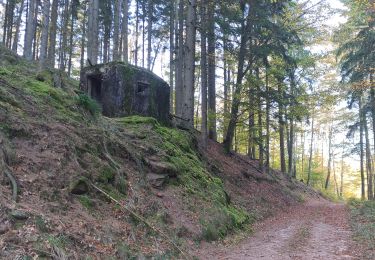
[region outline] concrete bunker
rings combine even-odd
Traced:
[[[102,108],[103,115],[110,117],[118,117],[132,115],[138,115],[155,117],[162,122],[169,122],[170,92],[168,84],[155,74],[145,69],[119,62],[113,62],[106,64],[101,64],[84,68],[81,70],[80,81],[80,89],[100,104]]]

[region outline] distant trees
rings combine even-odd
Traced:
[[[336,36],[337,42],[341,45],[338,49],[337,54],[340,60],[341,67],[342,81],[351,87],[347,92],[347,96],[349,100],[350,108],[353,108],[356,104],[358,108],[358,117],[351,126],[349,133],[352,137],[354,132],[359,130],[359,146],[360,164],[361,186],[361,198],[375,199],[374,188],[374,171],[373,160],[371,150],[372,146],[375,147],[375,142],[371,145],[369,135],[369,117],[372,121],[372,128],[374,138],[375,136],[375,98],[375,86],[373,81],[375,64],[375,55],[374,51],[375,45],[375,16],[373,2],[359,1],[357,2],[351,2],[347,3],[348,10],[348,20],[346,24],[342,25]]]
[[[145,0],[26,0],[6,0],[3,5],[1,40],[6,47],[20,53],[29,60],[37,60],[41,68],[56,67],[75,77],[83,66],[112,61],[121,61],[144,67],[151,71],[160,70],[169,81],[171,88],[171,113],[175,114],[187,128],[196,127],[201,133],[203,147],[208,147],[209,139],[222,142],[227,152],[235,151],[248,155],[250,159],[258,159],[261,172],[269,172],[275,167],[294,178],[301,178],[309,184],[331,187],[335,160],[335,142],[328,153],[317,144],[329,147],[327,140],[335,137],[335,130],[330,137],[326,124],[322,124],[322,110],[325,105],[325,91],[315,89],[319,78],[328,73],[323,69],[317,74],[317,63],[328,63],[310,52],[305,46],[318,42],[317,21],[324,5],[313,5],[294,0],[273,1],[269,0],[222,1],[212,0],[181,0],[177,1]],[[363,106],[357,117],[356,128],[361,132],[363,183],[373,178],[374,168],[371,158],[375,153],[371,144],[375,126],[375,89],[373,85],[373,13],[364,8],[366,0],[352,4],[364,11],[357,17],[352,15],[341,41],[339,53],[344,81],[351,84],[371,87],[361,92]],[[320,158],[322,180],[316,180],[316,158]],[[358,91],[353,92],[353,104],[358,106]]]

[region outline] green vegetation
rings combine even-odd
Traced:
[[[113,182],[115,177],[115,173],[114,169],[109,166],[105,165],[106,166],[103,166],[100,172],[100,174],[98,180],[98,181],[106,184],[111,183]]]
[[[44,219],[40,216],[36,216],[35,220],[35,224],[37,228],[40,232],[44,232],[42,233],[48,232],[49,229],[48,228]]]
[[[77,101],[78,105],[82,107],[88,111],[94,116],[97,116],[101,111],[101,109],[97,102],[85,94],[79,94],[77,98]]]
[[[142,131],[147,131],[145,125],[151,126],[152,130],[145,134],[147,143],[151,144],[157,151],[157,153],[162,155],[162,160],[173,165],[177,170],[177,185],[183,188],[185,200],[190,209],[200,216],[202,227],[202,238],[209,240],[216,240],[223,237],[229,232],[236,228],[240,228],[250,221],[248,214],[243,210],[228,203],[222,180],[214,176],[207,171],[202,160],[196,152],[195,138],[192,133],[178,129],[161,126],[155,119],[151,118],[134,116],[118,119],[118,121],[137,132]],[[204,201],[206,204],[204,207],[206,212],[202,212],[202,206],[195,205],[194,200]]]
[[[52,247],[56,247],[62,250],[68,246],[71,242],[69,238],[64,235],[58,235],[56,236],[52,235],[48,235],[46,239],[48,242]]]
[[[351,210],[351,225],[355,232],[357,239],[361,241],[361,244],[365,245],[369,250],[375,250],[375,201],[362,201],[354,199],[350,199],[349,203]],[[375,255],[374,251],[368,253],[372,255],[367,255],[368,258],[364,259],[374,259]]]
[[[94,204],[92,200],[86,195],[80,195],[79,197],[79,201],[83,207],[84,207],[89,210],[91,210],[94,206]]]

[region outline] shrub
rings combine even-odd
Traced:
[[[94,116],[98,115],[101,111],[101,109],[98,103],[85,94],[79,94],[77,99],[78,105],[82,107],[88,111]]]

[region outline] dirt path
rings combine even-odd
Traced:
[[[348,222],[348,211],[344,204],[336,204],[322,199],[310,201],[302,205],[290,208],[288,211],[267,220],[261,223],[256,226],[254,235],[240,242],[239,244],[226,247],[212,244],[206,244],[199,250],[198,255],[200,259],[269,259],[276,260],[299,259],[311,260],[314,259],[330,260],[343,259],[359,259],[354,251],[354,245],[352,242],[352,234]]]

